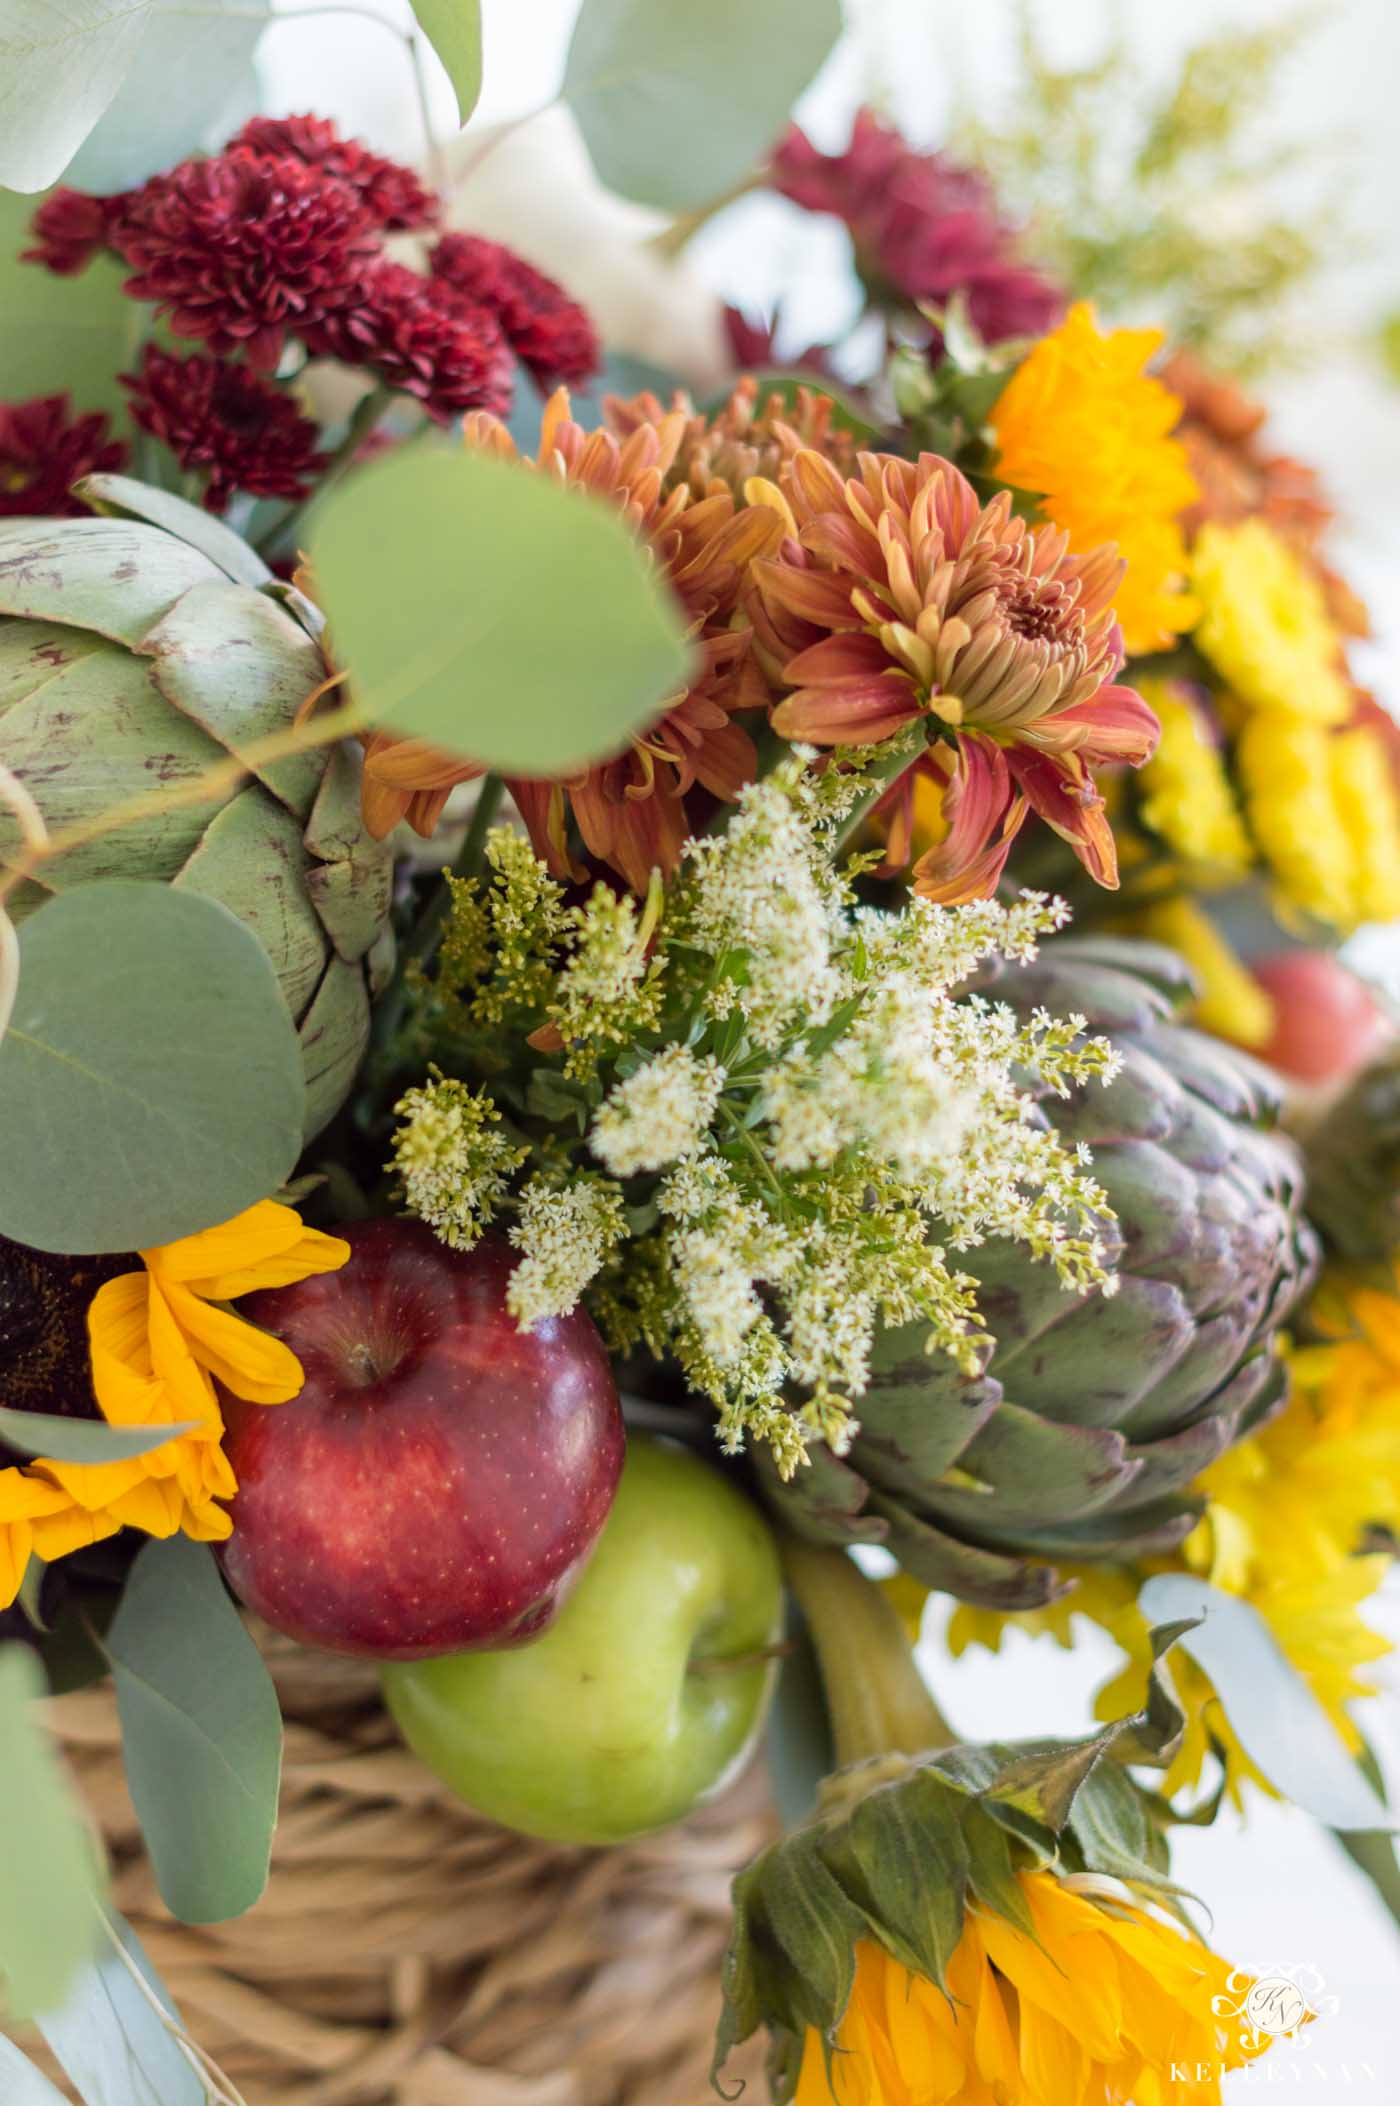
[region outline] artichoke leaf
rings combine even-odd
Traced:
[[[306,1139],[312,1138],[326,1124],[345,1099],[369,1040],[370,1004],[362,970],[333,954],[318,990],[301,1022],[299,1033],[306,1074]]]
[[[74,485],[72,492],[101,517],[141,521],[164,530],[203,554],[234,582],[260,588],[273,575],[251,544],[211,513],[168,491],[121,474],[101,473],[87,476]]]
[[[56,622],[97,633],[135,649],[191,586],[220,581],[218,568],[199,551],[144,522],[93,518],[46,521],[21,518],[0,521],[0,614]]]
[[[221,901],[254,931],[269,954],[294,1020],[300,1020],[313,999],[326,967],[328,948],[320,920],[308,895],[307,862],[298,821],[256,784],[250,784],[219,812],[171,883]]]

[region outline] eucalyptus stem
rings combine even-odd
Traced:
[[[256,545],[263,558],[281,553],[292,541],[310,506],[322,499],[347,471],[360,447],[371,433],[392,400],[393,390],[381,382],[369,389],[356,405],[341,439],[333,451],[312,495],[269,528]]]
[[[842,1767],[890,1753],[913,1755],[949,1745],[957,1738],[924,1683],[898,1612],[879,1587],[842,1550],[811,1545],[787,1535],[780,1544],[785,1573],[806,1622],[816,1653],[832,1725],[837,1763]]]
[[[726,190],[693,210],[679,215],[651,239],[649,246],[654,254],[668,260],[678,257],[694,236],[730,205],[766,184],[765,172],[761,169],[752,171]]]

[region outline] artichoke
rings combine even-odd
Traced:
[[[310,603],[276,581],[250,546],[224,525],[177,498],[117,476],[94,476],[77,488],[106,517],[0,520],[0,761],[31,791],[52,831],[86,820],[155,786],[200,775],[235,750],[285,725],[326,675]],[[156,879],[201,891],[221,901],[254,930],[270,955],[300,1035],[307,1080],[307,1134],[318,1131],[344,1101],[368,1040],[371,993],[390,961],[391,857],[360,825],[358,764],[342,745],[283,758],[193,804],[179,806],[68,848],[15,889],[8,906],[16,922],[56,890],[115,874]],[[0,804],[0,866],[18,854],[18,824]]]
[[[1265,1130],[1279,1104],[1269,1076],[1256,1064],[1173,1020],[1193,990],[1186,966],[1170,950],[1126,939],[1059,939],[1033,965],[1011,970],[995,991],[1016,1009],[1083,1014],[1090,1030],[1110,1035],[1124,1057],[1116,1080],[1041,1107],[1067,1140],[1087,1142],[1115,1215],[1117,1294],[1074,1297],[1019,1245],[993,1240],[969,1256],[993,1345],[980,1374],[965,1377],[943,1355],[927,1356],[922,1326],[887,1331],[877,1344],[873,1382],[859,1402],[860,1431],[844,1459],[821,1447],[788,1485],[764,1470],[765,1489],[790,1528],[808,1540],[884,1544],[915,1577],[966,1600],[1003,1609],[1038,1606],[1063,1590],[1052,1562],[1128,1561],[1179,1543],[1199,1511],[1183,1494],[1204,1467],[1282,1401],[1285,1377],[1275,1335],[1312,1274],[1316,1242],[1301,1210],[1301,1161],[1285,1136]]]

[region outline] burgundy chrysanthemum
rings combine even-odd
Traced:
[[[131,395],[131,412],[137,424],[170,447],[183,469],[208,474],[203,501],[209,511],[223,512],[237,490],[256,496],[302,500],[328,457],[316,449],[318,426],[300,412],[293,395],[261,379],[240,364],[198,354],[183,358],[147,345],[139,373],[121,376]]]
[[[73,414],[68,394],[60,393],[15,404],[0,404],[0,516],[87,517],[89,508],[69,495],[72,484],[89,473],[119,471],[126,461],[126,447],[110,437],[106,413]]]
[[[504,246],[486,238],[451,232],[438,241],[429,259],[433,278],[449,285],[471,303],[494,314],[513,350],[543,391],[559,383],[579,384],[597,370],[601,353],[597,334],[585,310],[556,282]]]
[[[110,245],[111,229],[125,206],[127,193],[101,197],[60,186],[39,206],[30,224],[36,245],[22,252],[21,261],[39,263],[56,275],[74,275],[82,271],[95,256]]]
[[[823,155],[797,126],[791,127],[774,154],[770,171],[775,188],[805,209],[838,215],[850,230],[860,272],[876,296],[902,303],[944,304],[959,292],[965,297],[972,322],[986,343],[1047,330],[1064,310],[1062,294],[1016,256],[1016,231],[1001,219],[988,178],[937,153],[920,152],[866,109],[855,118],[850,144],[842,154]]]
[[[135,271],[125,289],[135,297],[154,301],[179,335],[202,340],[217,354],[243,353],[257,370],[273,370],[289,333],[304,336],[353,304],[378,253],[378,233],[361,198],[349,184],[292,156],[266,158],[240,152],[182,164],[131,194],[111,231],[111,243]]]
[[[470,303],[452,287],[393,262],[380,262],[363,277],[354,306],[328,317],[305,338],[311,353],[367,368],[390,387],[418,398],[431,416],[443,423],[474,407],[504,415],[512,397],[511,355],[495,315]]]
[[[230,143],[230,151],[246,150],[260,157],[292,156],[347,183],[357,193],[376,224],[386,230],[415,230],[434,223],[440,201],[412,169],[374,153],[359,140],[343,138],[332,121],[307,114],[277,118],[258,116],[250,120]]]

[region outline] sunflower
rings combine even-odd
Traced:
[[[617,870],[635,891],[645,893],[653,868],[671,871],[692,828],[684,801],[696,785],[729,802],[756,773],[756,749],[735,715],[765,705],[768,693],[751,655],[749,631],[736,612],[750,559],[777,544],[780,526],[766,507],[739,509],[730,490],[717,483],[700,497],[686,484],[667,485],[689,422],[683,410],[637,423],[622,440],[612,431],[586,432],[570,419],[568,393],[560,389],[546,407],[536,471],[591,492],[618,509],[650,548],[689,621],[698,666],[689,686],[668,700],[622,755],[557,781],[510,777],[508,785],[541,861],[560,879],[582,876],[568,853],[568,820],[571,812],[588,853]],[[381,838],[402,818],[426,837],[434,831],[451,788],[484,773],[472,759],[378,731],[364,734],[363,812],[368,831]],[[482,412],[466,419],[466,442],[513,459],[516,445],[501,420]]]
[[[1178,397],[1144,370],[1164,340],[1158,330],[1099,331],[1092,307],[1081,302],[1027,355],[990,411],[997,449],[993,472],[1005,483],[1034,495],[1044,516],[1065,532],[1075,553],[1114,544],[1127,569],[1115,599],[1126,648],[1133,655],[1166,648],[1195,621],[1198,607],[1184,587],[1189,563],[1180,518],[1199,495],[1183,444],[1173,434],[1182,406]]]
[[[1248,2064],[1261,2044],[1228,2023],[1241,2004],[1248,1981],[1196,1940],[1092,1880],[1062,1879],[1050,1871],[1028,1870],[1017,1877],[1034,1936],[982,1906],[969,1907],[947,1969],[946,1989],[915,1973],[872,1938],[856,1943],[854,1986],[832,2050],[814,2027],[806,2032],[794,2106],[1065,2106],[1202,2106],[1220,2099],[1220,2076]]]
[[[114,1271],[110,1263],[62,1260],[8,1245],[4,1277],[8,1299],[20,1305],[35,1380],[21,1393],[7,1386],[2,1400],[71,1417],[104,1417],[112,1426],[172,1426],[166,1442],[128,1461],[83,1466],[42,1457],[0,1469],[0,1608],[15,1600],[31,1554],[50,1562],[130,1525],[161,1538],[181,1531],[204,1541],[225,1538],[231,1525],[221,1505],[237,1488],[221,1444],[223,1429],[215,1382],[253,1403],[287,1402],[302,1388],[303,1370],[292,1351],[224,1305],[257,1288],[279,1286],[340,1267],[350,1255],[346,1242],[306,1228],[292,1208],[266,1200],[221,1225],[137,1254],[141,1269]],[[83,1295],[86,1300],[87,1366],[71,1351]],[[92,1292],[93,1263],[104,1276]]]

